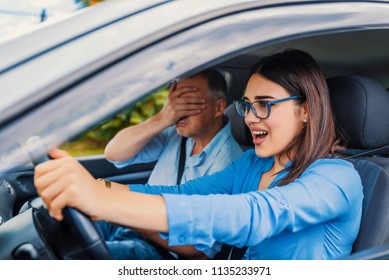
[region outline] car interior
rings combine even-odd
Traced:
[[[225,113],[230,119],[234,136],[245,151],[253,146],[251,136],[242,118],[238,116],[231,104],[233,100],[241,98],[248,78],[250,66],[261,57],[276,51],[292,47],[310,52],[322,67],[328,82],[333,110],[339,131],[347,141],[347,148],[343,152],[343,156],[352,162],[361,176],[364,187],[364,197],[361,228],[351,255],[345,259],[389,259],[389,246],[381,247],[389,242],[389,109],[389,71],[387,65],[389,65],[389,30],[365,30],[304,37],[259,47],[214,65],[225,73],[229,86],[228,107]],[[65,226],[52,221],[45,213],[41,201],[33,199],[37,196],[32,182],[33,169],[9,175],[1,179],[0,194],[0,235],[4,241],[0,241],[0,259],[15,258],[23,259],[56,258],[80,259],[87,258],[110,258],[97,232],[86,218],[70,212],[83,227]],[[80,157],[80,162],[95,176],[122,183],[145,183],[154,163],[131,166],[118,170],[101,157]],[[245,249],[225,246],[216,259],[240,259]],[[38,222],[35,230],[31,231],[31,221],[27,220],[27,213],[31,208],[38,209],[35,213]],[[74,228],[82,238],[81,242],[68,239],[69,228]],[[26,232],[21,239],[11,238],[17,232]],[[39,245],[39,251],[31,249],[32,242]],[[91,245],[95,243],[91,253],[85,253]]]
[[[359,234],[353,246],[352,255],[348,259],[365,257],[370,259],[373,252],[375,259],[387,258],[388,250],[377,253],[375,249],[389,242],[389,218],[387,214],[389,210],[389,131],[381,129],[389,126],[389,111],[385,108],[389,108],[389,95],[386,90],[379,82],[366,76],[354,75],[346,75],[327,79],[332,105],[338,128],[348,144],[346,149],[342,150],[343,156],[352,162],[355,168],[360,174],[364,188],[364,198],[362,214],[362,221]],[[243,119],[239,117],[231,105],[226,111],[226,115],[231,119],[234,136],[244,149],[252,148],[251,136],[247,127],[244,123]],[[369,248],[368,252],[359,253]],[[223,252],[223,256],[229,253]]]

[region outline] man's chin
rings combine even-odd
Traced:
[[[184,127],[180,126],[177,126],[176,124],[176,128],[177,134],[183,137],[190,137],[189,134]]]

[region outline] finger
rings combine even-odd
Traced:
[[[196,110],[198,111],[187,111],[182,114],[179,117],[178,115],[178,120],[176,121],[178,121],[184,118],[200,114],[202,111],[200,110]]]
[[[184,95],[185,94],[191,93],[193,94],[197,92],[198,92],[199,89],[196,87],[191,87],[189,86],[185,87],[177,88],[177,84],[175,88],[173,89],[175,90],[170,90],[169,95],[170,98],[178,98]]]
[[[69,160],[70,162],[72,158],[71,157],[68,157],[64,158],[56,159],[48,161],[47,161],[37,165],[35,168],[34,173],[34,179],[35,179],[46,174],[47,173],[49,173],[57,169],[63,168],[67,168],[69,163]]]
[[[184,96],[186,97],[181,97],[174,99],[173,98],[173,103],[176,104],[205,104],[206,102],[207,101],[203,98],[196,96]]]
[[[47,206],[48,211],[49,211],[51,216],[56,219],[56,220],[61,221],[63,220],[63,216],[62,212],[63,210],[67,205],[67,197],[66,193],[61,193],[61,194],[57,196],[52,200],[48,203],[46,204]]]
[[[41,197],[45,193],[46,189],[49,189],[60,180],[60,176],[58,175],[62,174],[58,171],[56,169],[55,171],[48,173],[45,174],[40,176],[36,176],[34,179],[34,184],[37,190],[37,192]],[[46,193],[49,194],[52,192]]]
[[[53,158],[55,159],[60,158],[67,157],[71,156],[65,151],[57,148],[53,148],[49,151],[49,155]]]
[[[59,184],[69,184],[71,183],[68,177],[63,176],[64,172],[64,171],[59,168],[58,169],[54,169],[53,171],[40,175],[36,176],[34,183],[39,195],[42,196],[46,196],[51,197],[55,196],[59,192],[60,192],[62,188],[60,189],[58,188]],[[68,176],[72,176],[71,172]]]
[[[196,111],[200,110],[200,111],[205,109],[207,107],[203,104],[195,104],[186,103],[182,104],[175,104],[174,106],[174,110],[177,111]]]
[[[180,95],[180,96],[173,99],[174,101],[178,101],[182,103],[184,102],[191,103],[205,103],[206,101],[207,100],[203,96],[198,93],[194,92],[186,92]]]
[[[178,94],[177,95],[181,97],[182,96],[189,93],[196,94],[199,90],[199,88],[191,86],[185,86],[187,87],[182,87],[178,89],[177,89],[174,91]]]
[[[39,193],[41,197],[48,209],[50,209],[53,201],[60,195],[64,192],[63,182],[59,181],[58,181],[48,186],[50,187],[45,188],[42,190]]]
[[[200,114],[203,111],[197,110],[199,111],[182,111],[176,115],[176,119],[175,123],[176,123],[185,118],[196,115]]]

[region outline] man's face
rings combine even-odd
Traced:
[[[186,87],[194,87],[198,88],[198,91],[185,93],[187,95],[192,95],[206,99],[205,100],[205,109],[203,109],[201,113],[180,119],[176,124],[177,133],[182,136],[196,138],[201,137],[207,134],[215,125],[216,120],[220,117],[223,112],[219,113],[218,104],[221,101],[216,101],[212,99],[207,80],[202,76],[196,76],[194,77],[179,81],[177,85],[177,90]]]

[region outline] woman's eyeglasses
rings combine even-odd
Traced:
[[[243,118],[247,116],[250,110],[251,109],[253,113],[257,118],[261,119],[265,119],[269,117],[271,110],[271,108],[274,104],[294,99],[302,98],[299,96],[291,96],[289,97],[271,101],[256,101],[252,103],[248,103],[242,100],[237,100],[233,101],[234,105],[235,108],[239,116]]]

